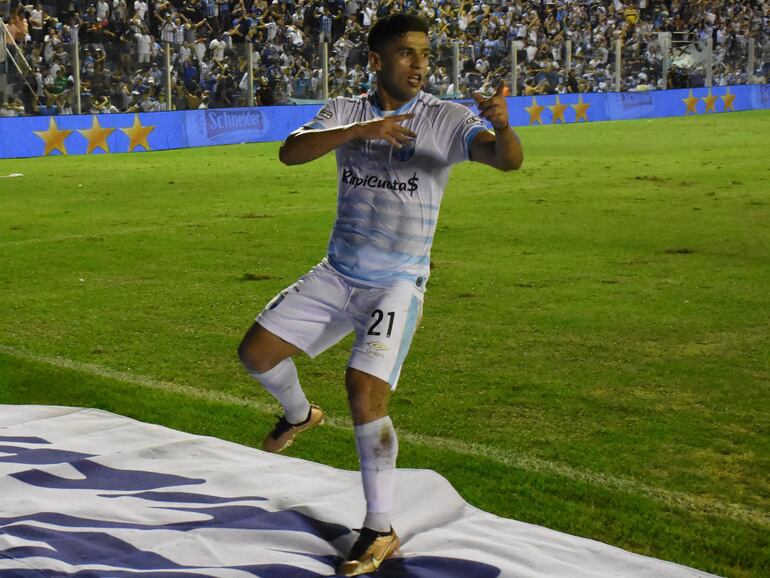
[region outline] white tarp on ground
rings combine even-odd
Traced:
[[[363,502],[358,473],[339,470],[303,460],[274,455],[213,438],[195,436],[97,410],[39,406],[0,406],[0,577],[157,578],[221,577],[306,578],[334,575],[334,567],[353,542],[362,517]],[[398,470],[396,524],[403,543],[401,557],[388,561],[377,575],[381,578],[605,578],[670,578],[710,576],[685,567],[637,555],[603,544],[489,514],[467,505],[444,478],[427,470]]]

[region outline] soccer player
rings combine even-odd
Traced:
[[[400,547],[391,522],[398,440],[388,412],[388,399],[396,385],[422,311],[423,296],[429,274],[430,251],[442,196],[452,165],[468,159],[505,171],[519,168],[523,159],[522,146],[511,128],[502,83],[493,95],[474,94],[481,118],[461,104],[443,101],[420,90],[428,74],[428,25],[417,16],[394,14],[376,21],[368,34],[369,64],[376,73],[376,91],[357,98],[331,98],[310,123],[294,131],[281,146],[279,157],[286,165],[303,164],[335,150],[339,182],[337,215],[325,259],[268,304],[245,335],[238,352],[245,369],[279,401],[285,413],[264,440],[265,451],[282,452],[299,434],[323,422],[324,412],[307,401],[291,357],[302,351],[313,358],[353,331],[356,337],[347,366],[346,388],[354,426],[367,511],[359,537],[338,571],[347,577],[374,571]]]

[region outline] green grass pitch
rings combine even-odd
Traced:
[[[469,502],[486,510],[731,577],[770,576],[770,111],[660,120],[520,128],[526,156],[522,171],[506,174],[469,162],[454,168],[439,220],[424,316],[391,407],[401,435],[400,467],[432,468],[447,477]],[[277,161],[277,143],[177,151],[0,161],[0,175],[23,173],[25,177],[0,179],[0,403],[94,406],[170,427],[258,446],[278,408],[241,370],[234,353],[241,336],[264,303],[323,257],[335,210],[336,176],[332,154],[305,166],[286,168]],[[357,465],[342,381],[347,353],[345,342],[312,362],[302,357],[297,363],[309,397],[329,411],[331,424],[298,441],[289,454],[354,470]]]

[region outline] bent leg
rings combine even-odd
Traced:
[[[349,290],[342,279],[323,263],[315,267],[298,281],[281,292],[267,304],[245,336],[239,348],[239,357],[247,371],[281,402],[286,414],[286,420],[294,426],[310,418],[310,406],[299,384],[294,364],[290,357],[302,351],[313,357],[328,349],[351,331],[353,327],[344,308],[348,298]]]
[[[391,512],[393,504],[395,481],[395,468],[398,451],[398,440],[391,420],[387,413],[390,394],[390,384],[364,372],[349,367],[346,376],[346,384],[351,412],[355,426],[356,445],[359,456],[364,494],[366,501],[366,517],[362,526],[381,532],[388,532],[391,528]]]
[[[255,322],[243,338],[238,350],[239,359],[247,372],[278,400],[284,410],[286,420],[291,424],[297,424],[306,420],[310,413],[310,405],[301,387],[298,377],[296,367],[291,357],[300,351],[297,347],[276,336]]]
[[[255,322],[249,329],[243,338],[238,349],[239,359],[248,372],[267,372],[282,361],[299,353],[300,349],[270,332]]]

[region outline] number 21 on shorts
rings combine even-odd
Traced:
[[[371,316],[373,321],[369,328],[367,334],[373,336],[380,336],[384,327],[379,326],[387,315],[388,318],[386,337],[390,339],[395,319],[395,312],[391,311],[386,313],[379,309],[375,309]]]

